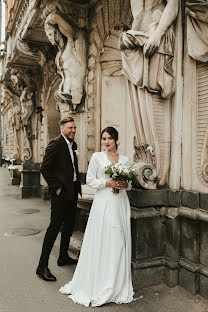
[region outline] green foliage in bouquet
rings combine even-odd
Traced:
[[[122,181],[132,181],[136,178],[137,174],[135,170],[135,169],[132,168],[132,166],[125,165],[118,163],[117,163],[113,165],[112,164],[106,167],[105,174],[109,175],[113,180]],[[113,189],[114,194],[115,193],[119,193],[119,189]]]

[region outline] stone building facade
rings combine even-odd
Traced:
[[[79,165],[83,178],[87,170],[88,163],[94,151],[100,151],[100,133],[102,128],[109,125],[116,127],[120,135],[120,152],[128,156],[139,172],[135,187],[129,194],[132,206],[132,265],[135,287],[143,287],[165,281],[170,287],[179,284],[194,294],[198,292],[207,297],[208,281],[208,213],[208,40],[207,36],[208,24],[208,1],[152,0],[139,1],[135,0],[50,0],[6,0],[6,32],[4,66],[2,77],[4,88],[4,97],[2,101],[2,151],[4,159],[10,162],[10,167],[21,172],[20,187],[22,197],[44,195],[46,185],[39,173],[39,168],[47,143],[59,133],[58,122],[62,116],[73,115],[77,125],[77,139],[79,154]],[[80,206],[85,210],[87,205],[83,202]]]

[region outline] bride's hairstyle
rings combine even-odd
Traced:
[[[118,143],[117,145],[118,137],[118,131],[113,127],[107,127],[103,129],[101,133],[101,140],[102,138],[103,133],[107,132],[115,141],[116,145],[116,150],[118,147]]]

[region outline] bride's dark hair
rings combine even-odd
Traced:
[[[116,142],[118,141],[118,131],[113,127],[107,127],[103,129],[101,133],[101,140],[102,138],[103,133],[107,132],[115,141],[116,145],[116,150],[118,147],[118,146]]]

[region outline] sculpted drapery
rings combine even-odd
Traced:
[[[187,36],[188,52],[191,57],[196,60],[203,62],[208,62],[208,2],[205,0],[195,0],[193,1],[186,1],[187,27]]]
[[[152,146],[156,156],[155,160],[158,174],[160,179],[160,185],[164,185],[167,181],[170,159],[170,99],[174,92],[174,78],[172,64],[174,56],[175,40],[175,35],[174,22],[178,14],[179,6],[178,1],[172,0],[147,0],[143,1],[131,0],[131,7],[134,20],[133,19],[132,29],[122,33],[120,40],[120,46],[122,50],[122,56],[123,72],[128,80],[128,89],[134,118],[137,140],[140,145],[146,143]],[[164,133],[163,142],[161,142],[156,129],[156,124],[154,114],[154,94],[158,94],[161,99],[157,99],[162,107],[166,121],[166,128]]]
[[[62,80],[56,93],[57,100],[63,102],[72,104],[75,110],[77,105],[81,103],[84,92],[84,80],[86,72],[86,40],[84,30],[80,29],[72,24],[65,20],[60,12],[56,10],[48,15],[45,21],[45,31],[50,41],[53,45],[57,45],[58,49],[55,62],[56,62],[57,68]]]

